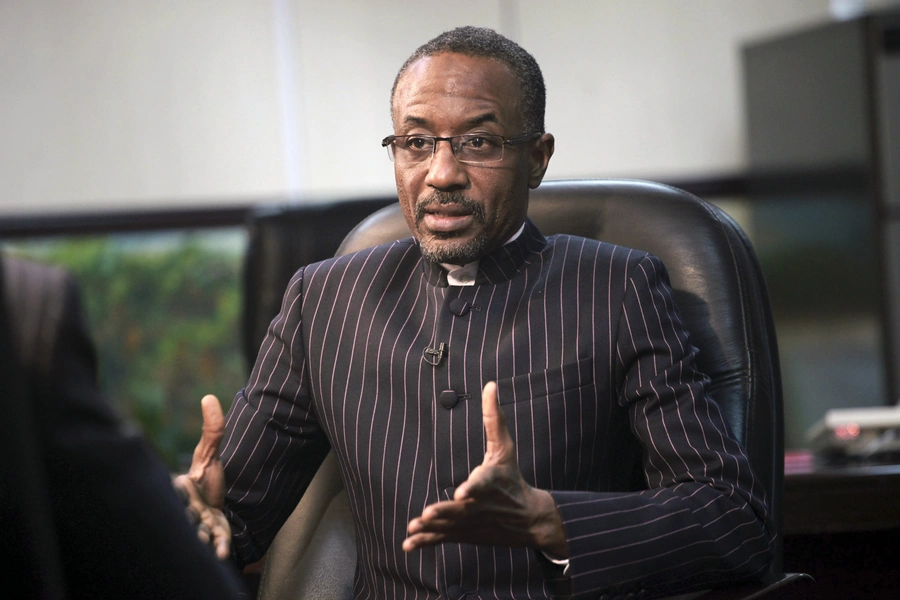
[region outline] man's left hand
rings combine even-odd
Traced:
[[[498,405],[497,385],[490,381],[483,390],[482,405],[486,444],[484,460],[455,491],[453,500],[440,502],[427,506],[420,517],[413,519],[408,526],[409,535],[403,543],[403,549],[409,551],[426,546],[449,542],[486,545],[527,546],[541,550],[555,558],[566,558],[568,554],[562,523],[555,502],[549,492],[529,486],[522,476],[517,463],[514,443],[506,426],[503,414]]]

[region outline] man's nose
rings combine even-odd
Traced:
[[[468,175],[464,165],[456,158],[450,141],[446,140],[435,141],[435,148],[428,167],[428,171],[425,182],[428,186],[442,190],[458,189],[468,187]]]

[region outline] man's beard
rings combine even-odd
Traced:
[[[415,208],[415,218],[416,224],[420,223],[426,213],[426,207],[433,204],[458,204],[471,213],[474,221],[482,226],[482,230],[479,235],[461,245],[451,246],[441,243],[442,240],[452,241],[456,234],[452,232],[431,232],[432,239],[424,240],[420,237],[420,246],[422,254],[432,262],[460,265],[464,265],[477,260],[482,256],[490,242],[484,233],[485,213],[482,205],[468,198],[461,192],[446,192],[434,191],[428,196],[417,202]]]

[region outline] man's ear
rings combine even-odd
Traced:
[[[528,184],[530,189],[536,189],[540,184],[548,167],[550,159],[554,151],[555,145],[555,140],[553,135],[549,133],[544,133],[532,146],[529,158],[529,173]]]

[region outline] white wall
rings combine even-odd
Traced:
[[[554,2],[543,0],[457,0],[453,3],[392,0],[2,0],[0,12],[0,214],[100,208],[244,202],[289,197],[325,197],[387,192],[393,187],[392,169],[378,141],[390,132],[388,93],[397,69],[413,48],[441,31],[461,24],[489,25],[521,42],[541,63],[548,86],[547,128],[557,136],[557,150],[547,178],[620,176],[679,177],[740,171],[745,163],[739,46],[746,41],[829,19],[829,0],[609,0]],[[895,0],[870,0],[869,7],[893,4]]]

